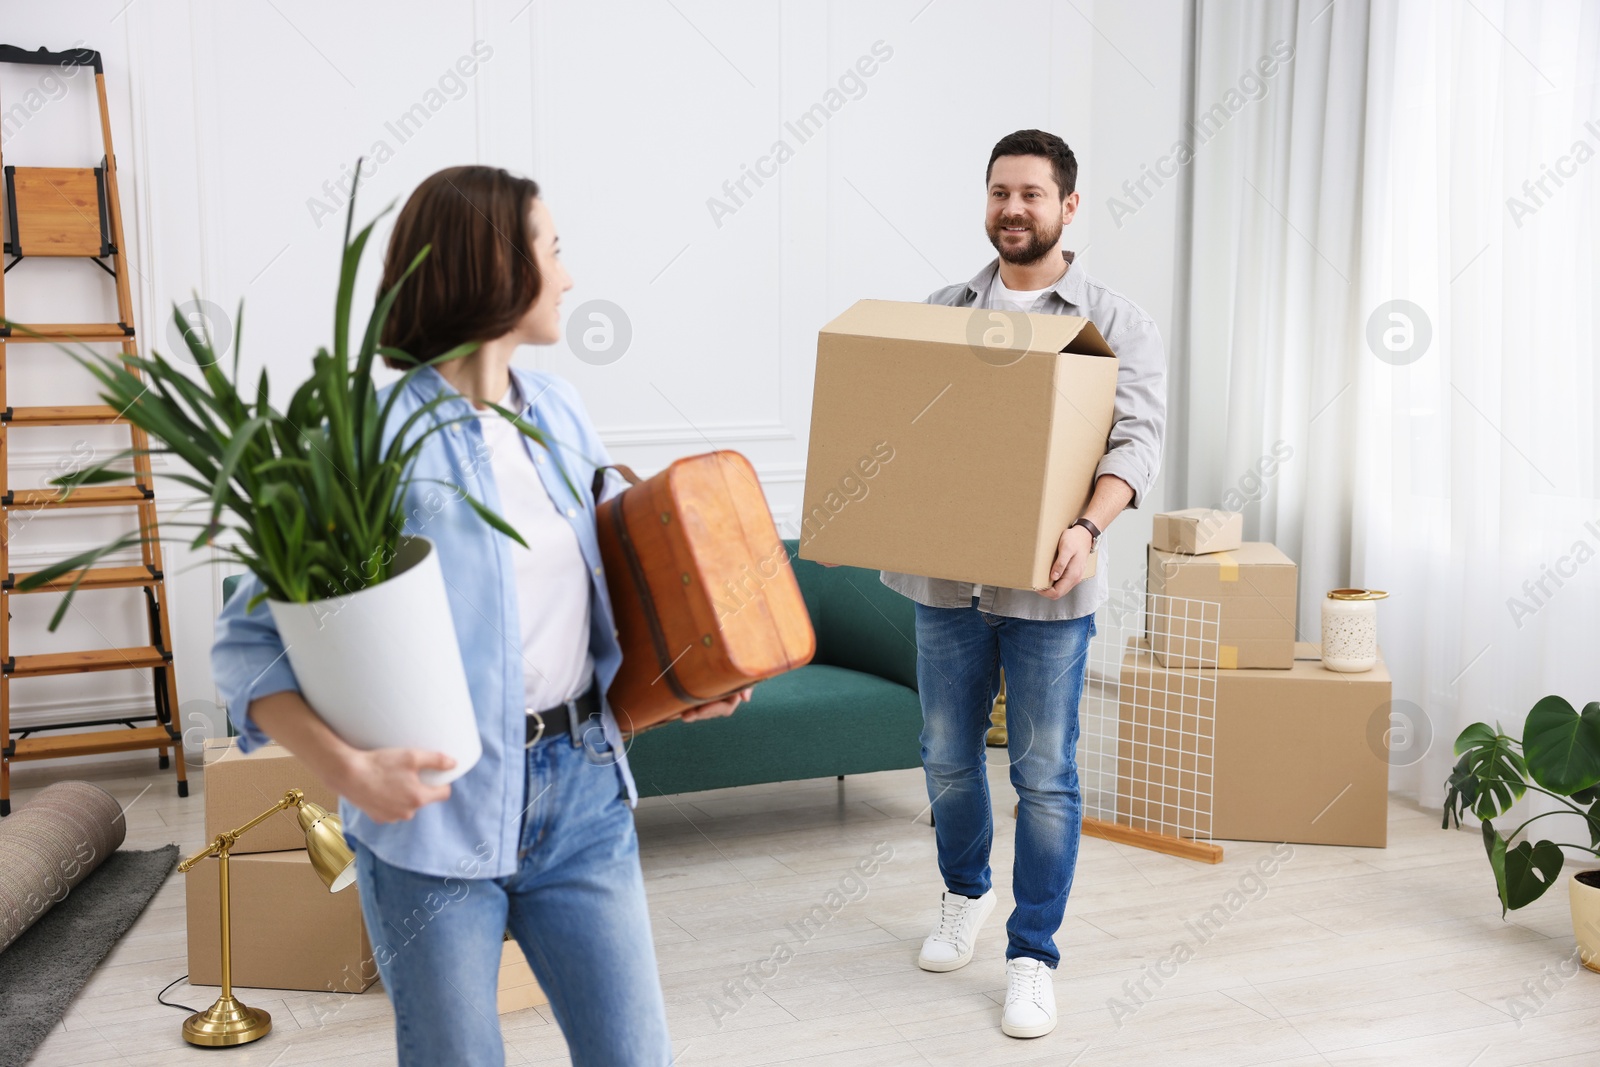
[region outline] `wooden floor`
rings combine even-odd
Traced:
[[[998,828],[993,865],[1001,901],[968,968],[940,975],[920,971],[914,957],[937,912],[939,886],[920,770],[647,800],[636,814],[664,989],[679,1066],[819,1063],[881,1067],[930,1064],[1208,1064],[1593,1065],[1600,1036],[1600,974],[1570,971],[1573,945],[1565,890],[1502,922],[1478,834],[1442,832],[1435,815],[1392,801],[1388,850],[1301,846],[1260,886],[1246,874],[1273,846],[1228,843],[1223,865],[1203,866],[1093,839],[1084,841],[1060,943],[1064,958],[1055,982],[1062,1020],[1054,1035],[1031,1042],[1006,1038],[997,1025],[1004,996],[1004,919],[1009,906],[1012,798],[1002,758],[990,761]],[[391,1011],[379,985],[356,996],[241,990],[244,1001],[273,1012],[276,1030],[256,1045],[222,1052],[189,1048],[180,1041],[181,1013],[155,1004],[155,992],[185,971],[183,886],[176,874],[97,972],[31,1063],[40,1067],[80,1064],[379,1065],[394,1063]],[[200,844],[203,775],[183,801],[151,759],[85,773],[130,805],[127,848]],[[547,1008],[503,1016],[508,1063],[566,1063],[565,1044]],[[54,776],[47,764],[18,769],[17,798],[23,800]],[[845,881],[858,860],[893,853],[862,888]],[[216,991],[179,984],[168,997],[197,1006],[209,1003]],[[1200,914],[1232,903],[1226,924],[1196,932]],[[830,917],[807,929],[806,915]]]

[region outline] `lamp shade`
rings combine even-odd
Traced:
[[[331,892],[338,892],[352,884],[355,878],[354,854],[345,842],[340,818],[314,803],[302,802],[298,808],[298,821],[305,836],[307,852],[315,872]]]

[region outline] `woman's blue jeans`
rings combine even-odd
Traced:
[[[1004,666],[1010,777],[1019,797],[1012,885],[1015,907],[1007,923],[1007,958],[1034,957],[1055,968],[1061,957],[1052,937],[1061,925],[1074,873],[1083,820],[1075,753],[1079,733],[1078,707],[1084,684],[1089,644],[1096,631],[1093,614],[1071,620],[1028,620],[990,614],[975,608],[935,608],[916,604],[918,683],[923,713],[922,756],[934,820],[939,869],[948,891],[978,898],[991,888],[990,854],[994,823],[985,768],[985,738]]]
[[[663,1067],[673,1060],[631,813],[610,751],[573,743],[565,733],[537,743],[527,752],[527,810],[518,872],[502,879],[443,878],[411,872],[385,863],[363,846],[357,848],[357,875],[363,913],[381,975],[395,1012],[400,1067],[501,1067],[505,1057],[495,1000],[503,936],[508,929],[520,944],[566,1038],[573,1064],[609,1067]]]

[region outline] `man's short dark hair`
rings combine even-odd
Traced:
[[[1074,153],[1061,138],[1053,134],[1035,129],[1016,131],[1004,137],[994,146],[986,172],[986,186],[990,178],[995,160],[1003,156],[1031,155],[1043,157],[1049,161],[1062,200],[1074,192],[1077,174],[1077,163]]]

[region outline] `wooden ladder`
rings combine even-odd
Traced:
[[[117,173],[101,57],[95,50],[33,51],[0,44],[0,63],[93,68],[104,153],[100,166],[84,168],[0,166],[4,176],[3,209],[8,260],[0,277],[0,520],[0,681],[0,736],[6,740],[0,765],[0,817],[9,814],[11,762],[157,748],[159,768],[175,767],[178,796],[188,796],[165,586],[147,434],[107,405],[13,407],[5,390],[8,345],[38,342],[118,342],[125,357],[137,354]],[[80,590],[141,589],[145,600],[150,643],[141,646],[16,656],[11,649],[10,604],[24,575],[10,572],[10,513],[70,507],[134,509],[141,534],[141,565],[97,566],[61,577],[29,592],[61,592],[82,575]],[[64,498],[60,489],[10,489],[8,473],[11,433],[29,427],[127,425],[134,450],[132,486],[81,486]],[[6,327],[4,275],[26,258],[77,257],[89,259],[114,277],[118,318],[112,323],[61,323]],[[150,671],[154,705],[149,713],[78,719],[12,731],[11,684],[14,678],[55,676],[117,670]]]

